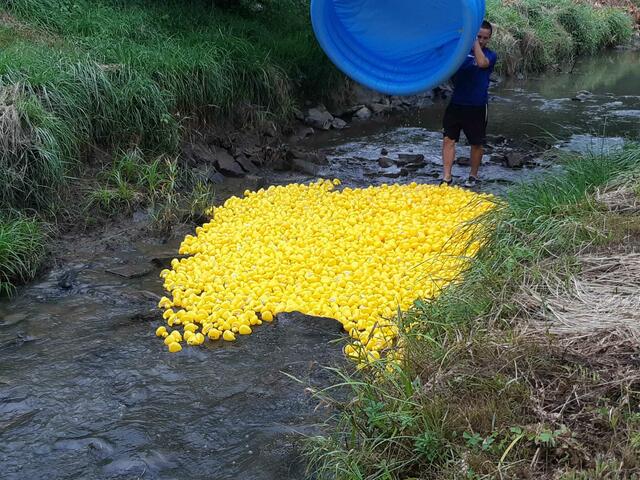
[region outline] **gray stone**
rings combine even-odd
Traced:
[[[258,171],[258,169],[254,163],[250,160],[243,154],[241,154],[235,158],[235,160],[241,167],[245,172],[250,173],[254,173]]]
[[[361,120],[367,120],[371,118],[372,114],[368,107],[363,107],[356,112],[355,111],[354,118]]]
[[[509,168],[521,168],[525,163],[525,155],[519,152],[509,152],[505,157],[505,165]]]
[[[334,118],[331,125],[334,129],[336,129],[340,130],[345,128],[346,126],[347,128],[347,122],[343,120],[340,118]]]
[[[258,157],[262,155],[262,148],[256,145],[252,145],[250,146],[246,146],[241,149],[240,152],[248,157]]]
[[[308,111],[304,119],[305,123],[313,127],[318,128],[324,130],[330,130],[334,117],[328,111],[318,108],[312,108],[308,110]]]
[[[240,192],[245,190],[256,191],[266,186],[266,181],[263,177],[255,175],[246,175],[244,178],[236,177],[226,178],[225,185],[228,191],[238,191]]]
[[[351,116],[360,109],[366,105],[360,104],[356,104],[358,105],[353,105],[341,108],[333,111],[332,114],[336,117],[340,117]]]
[[[507,143],[507,139],[505,136],[501,135],[487,135],[487,146],[492,146],[494,147],[499,146],[503,146]]]
[[[409,106],[411,105],[410,98],[411,97],[405,96],[391,96],[390,99],[390,103],[395,106]]]
[[[428,94],[423,94],[416,96],[412,97],[411,100],[410,106],[414,108],[424,108],[433,105],[433,92],[429,90]]]
[[[439,86],[434,89],[434,95],[438,96],[443,99],[447,99],[448,98],[452,95],[453,91],[452,87],[448,84],[446,83]]]
[[[202,165],[197,168],[193,169],[192,172],[196,180],[205,183],[218,184],[223,182],[225,177],[214,167],[211,165]]]
[[[188,165],[194,165],[211,162],[213,158],[213,153],[211,149],[206,145],[201,144],[197,143],[189,143],[182,146],[182,155]]]
[[[381,103],[372,103],[371,105],[370,103],[370,108],[373,112],[375,115],[380,114],[391,111],[393,107],[389,104]]]
[[[226,149],[217,148],[213,153],[214,164],[219,171],[225,175],[234,176],[243,176],[245,172],[244,171],[241,166],[237,163],[233,157]]]
[[[391,159],[387,157],[383,156],[378,159],[378,164],[383,168],[388,168],[394,166],[395,166],[395,162]]]
[[[307,152],[307,153],[304,159],[308,161],[317,165],[321,165],[324,166],[329,164],[326,155],[320,152]]]
[[[471,164],[470,158],[462,156],[463,157],[458,157],[456,161],[457,164],[463,166],[470,166]]]
[[[398,155],[398,162],[397,160],[398,165],[403,166],[410,164],[417,165],[421,166],[426,164],[424,154],[402,153]]]
[[[354,84],[352,91],[353,97],[355,101],[361,104],[365,104],[378,103],[382,102],[385,97],[385,95],[358,84]]]
[[[126,264],[118,266],[105,269],[106,272],[120,276],[129,279],[137,278],[145,276],[152,272],[155,268],[148,260],[143,262],[138,262],[130,264]]]
[[[393,167],[383,170],[380,174],[381,176],[391,178],[397,178],[403,175],[402,169],[401,169],[396,166]]]
[[[257,175],[248,175],[243,179],[246,181],[247,189],[252,191],[256,191],[260,189],[266,187],[267,183],[265,178]]]

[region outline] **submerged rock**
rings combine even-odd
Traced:
[[[520,168],[524,166],[526,159],[524,154],[520,152],[513,151],[508,153],[504,156],[504,161],[505,165],[509,168]]]
[[[291,162],[295,159],[301,160],[317,165],[328,165],[328,161],[325,155],[319,152],[315,152],[305,151],[297,149],[292,149],[287,151],[286,156],[287,160]]]
[[[387,168],[391,167],[395,165],[395,162],[391,159],[385,156],[378,158],[378,164],[383,168]]]
[[[128,263],[123,265],[112,267],[105,269],[106,272],[129,279],[138,278],[148,275],[155,270],[154,264],[147,260],[133,263]]]
[[[426,164],[425,160],[425,156],[422,154],[404,153],[400,153],[402,154],[398,154],[398,159],[397,163],[401,166],[406,166],[410,165],[415,166],[422,166]]]
[[[302,159],[294,158],[292,161],[292,169],[299,172],[307,174],[313,176],[317,176],[320,171],[320,167],[316,164]]]
[[[576,96],[571,99],[571,100],[581,102],[583,102],[592,97],[593,95],[591,92],[584,90],[577,92]]]

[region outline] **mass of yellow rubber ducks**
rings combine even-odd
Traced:
[[[196,230],[196,236],[187,235],[180,248],[180,254],[188,254],[187,258],[172,260],[171,269],[161,271],[165,288],[171,295],[160,299],[159,305],[169,328],[162,326],[155,331],[171,352],[181,351],[183,341],[190,345],[201,345],[205,340],[233,342],[240,335],[250,335],[256,325],[272,321],[279,313],[296,311],[309,315],[337,319],[353,341],[344,348],[347,355],[363,361],[376,360],[394,347],[399,328],[394,319],[398,311],[408,309],[417,298],[432,299],[447,285],[458,278],[482,244],[482,239],[475,237],[465,225],[493,207],[492,197],[453,187],[416,184],[338,189],[339,181],[322,180],[308,185],[294,184],[244,192],[244,198],[232,197],[221,206],[210,210],[211,221]]]

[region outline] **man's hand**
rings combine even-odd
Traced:
[[[477,39],[474,43],[473,50],[476,61],[477,67],[484,69],[489,68],[490,63],[489,59],[485,55]]]

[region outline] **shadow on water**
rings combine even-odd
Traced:
[[[149,259],[172,257],[178,246],[139,242],[96,253],[78,252],[74,261],[54,269],[11,301],[0,303],[0,467],[3,479],[119,478],[284,480],[304,478],[297,443],[298,435],[316,432],[314,425],[327,416],[285,372],[322,386],[332,381],[321,365],[336,365],[343,361],[339,345],[330,342],[340,336],[337,322],[290,314],[233,344],[207,342],[206,347],[190,348],[171,356],[153,333],[160,320],[154,307],[162,290],[158,268]],[[526,145],[534,138],[554,136],[553,144],[580,150],[591,142],[600,145],[593,135],[605,131],[608,147],[616,147],[619,138],[637,136],[640,125],[640,58],[636,52],[606,54],[580,63],[571,75],[547,75],[536,78],[506,81],[493,89],[490,131]],[[426,109],[314,137],[308,144],[330,150],[330,164],[321,175],[340,178],[352,186],[409,181],[435,182],[440,172],[440,125],[445,103],[441,101]],[[492,191],[535,174],[541,168],[510,169],[485,158],[485,188]],[[424,154],[425,162],[416,167],[382,172],[378,159],[383,147],[393,159],[400,153]],[[279,183],[312,179],[299,174],[287,174],[269,180]],[[465,177],[468,167],[456,166],[457,177]],[[580,90],[590,91],[579,100],[572,100]]]

